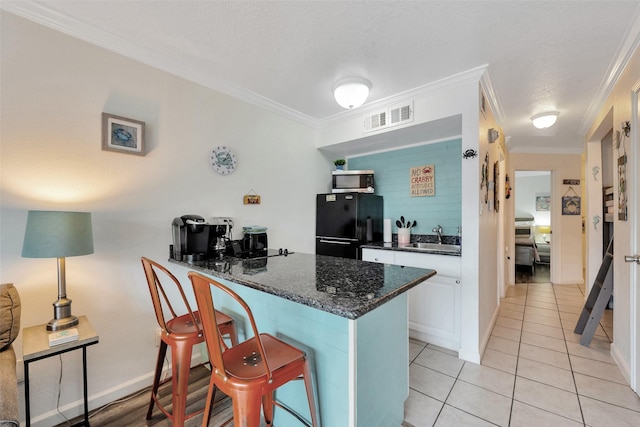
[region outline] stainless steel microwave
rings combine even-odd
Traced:
[[[374,193],[374,170],[338,170],[332,172],[332,193],[339,193],[354,192],[363,193]]]

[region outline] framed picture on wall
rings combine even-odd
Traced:
[[[106,113],[102,113],[102,150],[109,151],[113,151],[144,156],[145,154],[145,143],[144,139],[145,131],[145,123],[141,121],[131,119]]]
[[[550,204],[551,202],[549,193],[537,193],[536,196],[536,211],[550,211]]]

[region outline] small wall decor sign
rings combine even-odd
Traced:
[[[145,123],[141,121],[131,119],[106,113],[102,113],[102,150],[109,151],[113,151],[144,156],[145,154],[145,143],[144,139],[145,129]]]
[[[494,179],[493,183],[494,183],[493,187],[494,197],[494,206],[495,212],[499,212],[500,205],[499,196],[499,192],[496,186],[499,184],[499,163],[497,160],[494,164]]]
[[[569,190],[563,195],[562,200],[562,215],[581,215],[581,199],[579,195],[574,191],[572,187],[569,187]],[[568,193],[573,193],[572,195]]]
[[[256,194],[254,190],[252,189],[249,193],[245,194],[243,198],[243,204],[248,205],[258,205],[261,203],[261,199],[260,195]]]
[[[580,179],[563,179],[563,185],[580,185]]]
[[[435,168],[433,164],[431,165],[419,166],[410,168],[410,196],[413,197],[435,196]]]
[[[621,221],[627,221],[627,182],[626,178],[627,164],[627,158],[626,153],[618,158],[618,219]]]

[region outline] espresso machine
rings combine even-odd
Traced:
[[[210,258],[212,250],[215,246],[216,239],[215,232],[212,232],[212,227],[207,223],[203,217],[196,215],[185,215],[174,218],[172,225],[173,245],[172,258],[180,261],[191,262],[204,260]]]

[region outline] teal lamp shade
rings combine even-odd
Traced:
[[[78,325],[78,318],[71,314],[71,301],[66,295],[65,257],[70,257],[90,254],[94,252],[93,246],[91,214],[84,212],[35,211],[28,212],[22,255],[26,258],[57,258],[58,270],[58,300],[53,303],[54,311],[54,317],[47,325],[47,330],[56,331]]]
[[[91,213],[81,212],[37,211],[29,211],[28,214],[22,256],[28,258],[53,258],[77,256],[90,254],[94,252],[93,245]]]

